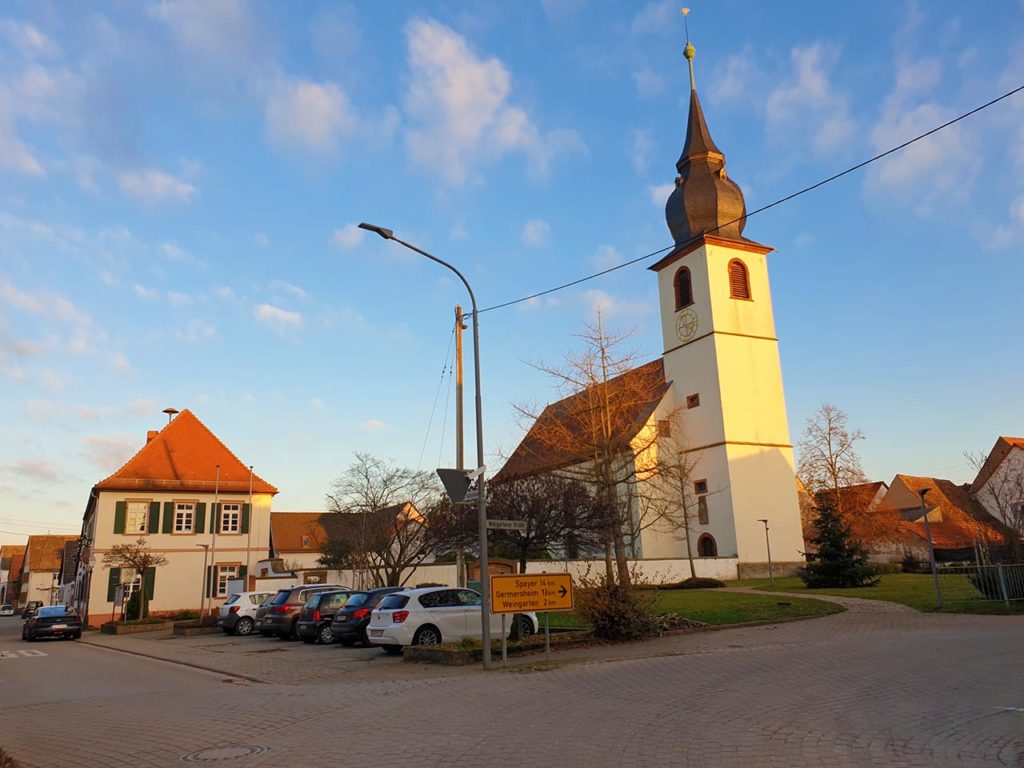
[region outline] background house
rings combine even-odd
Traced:
[[[20,583],[26,545],[2,545],[0,549],[0,604],[11,604],[17,606],[20,594]]]
[[[65,545],[70,542],[76,542],[79,537],[72,535],[38,535],[29,537],[27,542],[20,587],[19,603],[23,605],[29,601],[40,601],[46,605],[57,602],[60,583],[59,579],[64,557]]]
[[[1024,438],[1000,436],[986,458],[970,488],[971,495],[991,514],[1020,535],[1024,535]]]

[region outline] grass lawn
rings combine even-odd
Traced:
[[[798,598],[786,599],[770,596],[736,594],[713,589],[694,590],[658,590],[652,610],[656,613],[672,613],[711,625],[718,625],[806,616],[815,616],[833,614],[842,610],[839,606],[822,601]],[[578,627],[585,626],[577,613],[550,613],[550,626],[555,627]],[[541,628],[544,624],[544,615],[540,613]]]
[[[748,586],[763,590],[799,593],[845,596],[901,603],[921,611],[932,612],[936,611],[934,588],[931,574],[885,574],[878,585],[871,587],[839,589],[807,589],[797,577],[775,578],[775,586],[768,586],[768,579],[752,579],[734,582],[729,582],[730,586]],[[941,575],[941,583],[944,599],[943,612],[987,614],[1024,614],[1024,604],[1019,601],[1010,603],[1009,608],[1003,602],[979,600],[980,594],[970,583],[965,575]]]

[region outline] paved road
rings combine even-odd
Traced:
[[[48,655],[0,659],[0,744],[29,766],[181,766],[183,756],[205,748],[216,761],[190,763],[245,768],[252,766],[501,766],[953,766],[1024,765],[1024,666],[1021,662],[1023,617],[978,617],[893,613],[851,612],[812,621],[671,637],[637,645],[569,652],[550,667],[536,661],[504,671],[452,670],[406,664],[349,664],[360,673],[338,680],[314,674],[305,682],[259,684],[75,643],[23,644],[16,640],[17,621],[0,621],[0,650],[40,650]],[[275,655],[315,671],[317,660],[346,649],[292,646]]]

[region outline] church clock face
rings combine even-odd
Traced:
[[[696,334],[698,327],[698,318],[695,312],[691,309],[686,309],[679,313],[676,319],[676,329],[677,337],[683,342],[691,340]]]

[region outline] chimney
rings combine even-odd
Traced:
[[[158,430],[148,430],[147,433],[147,441],[146,439],[147,444],[155,438],[158,434]]]

